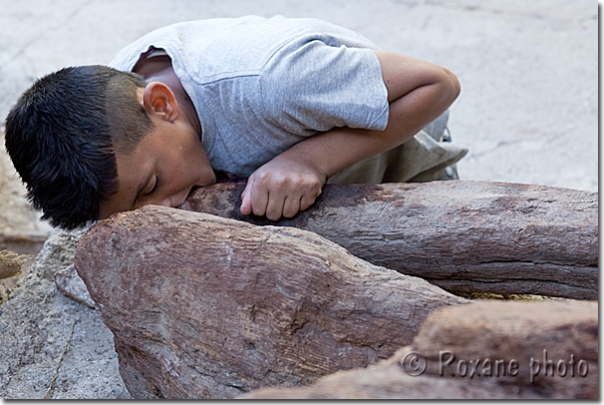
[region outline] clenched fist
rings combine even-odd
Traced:
[[[326,181],[326,176],[311,165],[302,161],[281,155],[276,157],[259,168],[249,177],[246,187],[241,195],[242,203],[239,211],[244,215],[266,216],[269,220],[276,221],[282,217],[291,218],[301,211],[308,209],[315,201],[317,197],[321,194],[322,188]]]

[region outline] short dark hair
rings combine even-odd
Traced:
[[[118,183],[115,153],[130,153],[153,126],[144,109],[137,100],[136,89],[146,85],[142,77],[133,73],[123,72],[105,66],[95,65],[64,68],[37,80],[20,98],[6,118],[5,146],[12,161],[27,189],[27,197],[35,209],[43,210],[43,219],[49,220],[52,226],[73,229],[99,218],[100,203],[118,191]]]

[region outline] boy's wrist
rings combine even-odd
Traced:
[[[323,181],[323,185],[328,177],[326,169],[322,163],[321,159],[319,159],[320,155],[306,150],[302,144],[307,141],[303,141],[273,159],[274,160],[278,160],[285,164],[293,167],[303,168],[307,171],[312,173],[317,176],[318,179]]]

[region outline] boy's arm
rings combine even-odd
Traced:
[[[368,157],[396,147],[408,140],[447,109],[460,93],[460,86],[456,77],[446,69],[427,62],[386,51],[375,51],[382,68],[382,76],[388,92],[389,110],[388,125],[384,131],[346,128],[336,128],[307,138],[260,167],[249,177],[247,185],[242,195],[241,213],[245,215],[254,214],[276,221],[283,216],[288,218],[310,207],[320,194],[326,179],[344,169]]]

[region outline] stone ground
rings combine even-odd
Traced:
[[[530,183],[598,191],[598,9],[595,2],[584,0],[348,0],[269,1],[265,0],[176,0],[168,2],[156,0],[57,0],[50,2],[0,0],[0,27],[0,91],[5,102],[0,104],[0,117],[4,118],[18,97],[37,77],[69,65],[105,63],[123,46],[152,29],[183,20],[238,16],[250,14],[322,18],[361,32],[383,48],[439,63],[456,73],[462,84],[462,94],[452,107],[449,126],[455,142],[470,148],[470,153],[457,165],[462,179]],[[4,142],[0,138],[0,235],[27,234],[52,235],[34,265],[10,282],[14,291],[9,301],[0,307],[0,371],[0,398],[125,398],[129,396],[119,377],[111,334],[103,325],[96,312],[63,296],[55,288],[53,272],[68,265],[70,237],[54,231],[33,212],[22,197],[24,192],[5,153]]]

